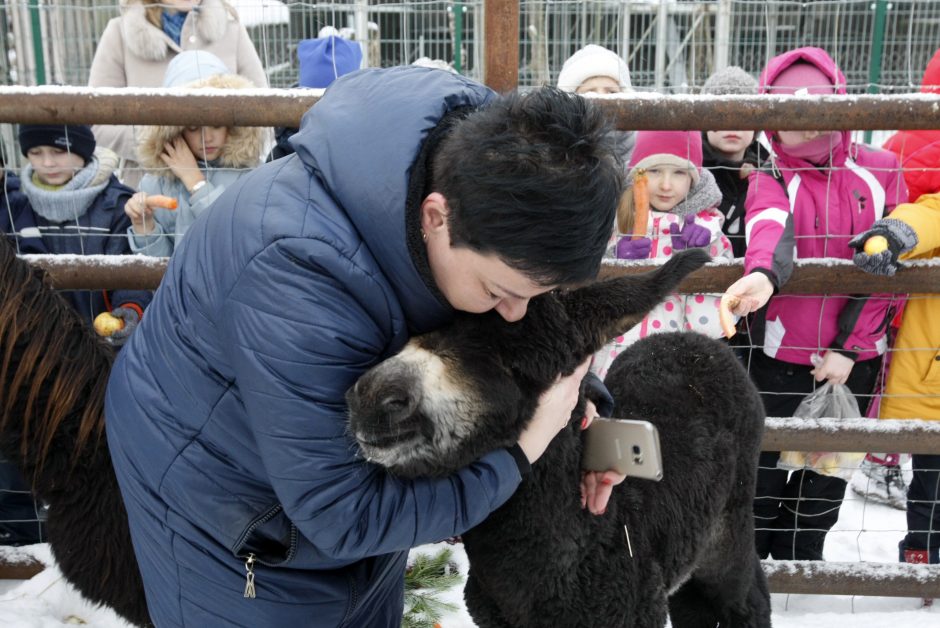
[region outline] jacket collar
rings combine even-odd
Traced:
[[[125,45],[134,55],[150,61],[159,61],[167,58],[169,51],[180,52],[181,48],[164,33],[161,28],[155,26],[146,19],[146,7],[137,0],[129,0],[123,9],[121,25]],[[183,25],[182,42],[193,29],[203,45],[211,44],[221,39],[225,33],[231,16],[222,0],[203,0],[200,5],[192,10]]]

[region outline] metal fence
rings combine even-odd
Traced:
[[[674,93],[694,91],[713,70],[733,63],[756,75],[769,57],[796,46],[817,45],[827,49],[845,71],[851,91],[907,91],[918,86],[925,64],[939,44],[935,35],[940,22],[940,2],[929,0],[818,0],[810,3],[793,0],[520,0],[519,83],[524,86],[553,82],[566,57],[588,42],[607,46],[627,58],[636,88]],[[420,57],[441,59],[474,78],[482,79],[482,53],[487,44],[482,28],[483,0],[381,0],[319,3],[285,0],[230,0],[246,25],[274,87],[287,87],[297,80],[296,45],[300,39],[315,37],[321,28],[330,24],[363,44],[365,65],[382,67],[411,63]],[[109,19],[119,14],[118,0],[12,0],[0,7],[5,52],[0,59],[0,84],[85,84],[97,41]]]

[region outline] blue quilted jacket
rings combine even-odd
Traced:
[[[146,317],[116,362],[109,383],[106,411],[109,443],[125,501],[152,617],[157,626],[398,626],[401,620],[403,564],[409,547],[465,532],[508,498],[522,479],[511,454],[501,449],[447,478],[405,481],[363,461],[346,431],[344,393],[364,371],[399,350],[411,335],[438,327],[453,315],[419,273],[407,244],[418,228],[406,229],[411,174],[424,140],[445,114],[460,107],[485,105],[493,96],[490,90],[465,78],[425,67],[362,71],[340,78],[304,117],[300,133],[291,140],[297,154],[261,166],[232,185],[193,225],[173,257]],[[252,556],[257,598],[244,598],[247,557]]]

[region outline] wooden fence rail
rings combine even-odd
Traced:
[[[220,89],[95,88],[64,86],[22,87],[3,85],[0,89],[0,122],[42,124],[108,124],[250,126],[297,126],[302,115],[319,100],[324,90],[304,89],[249,89],[236,91]],[[940,94],[812,96],[702,96],[631,93],[596,98],[596,102],[609,113],[620,129],[702,129],[706,120],[708,130],[733,129],[812,129],[823,130],[940,129]]]

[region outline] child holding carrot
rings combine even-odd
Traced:
[[[626,192],[618,209],[617,230],[607,256],[627,260],[666,259],[676,251],[692,248],[703,248],[714,257],[732,258],[731,244],[722,231],[723,217],[716,208],[721,200],[721,193],[711,173],[702,168],[702,140],[700,132],[674,131],[639,131],[628,168]],[[719,320],[719,295],[685,295],[673,294],[645,317],[642,322],[600,350],[594,357],[592,371],[603,379],[614,360],[623,348],[650,334],[674,331],[693,330],[716,338],[724,335]]]
[[[153,126],[142,130],[138,156],[147,173],[140,181],[140,191],[128,201],[125,210],[133,225],[129,231],[132,250],[141,255],[170,256],[188,228],[228,186],[259,163],[263,146],[263,129],[258,127],[199,127]],[[164,87],[213,88],[243,88],[252,86],[248,80],[231,73],[219,59],[210,53],[196,50],[182,52],[170,62],[164,80]]]
[[[96,143],[90,127],[83,125],[20,125],[18,136],[21,151],[27,159],[20,181],[22,197],[18,207],[3,218],[3,230],[21,253],[89,255],[99,254],[124,255],[131,253],[126,235],[130,223],[123,209],[134,191],[119,182],[113,173],[117,163],[117,157],[105,148],[101,159],[95,154]],[[99,314],[107,313],[121,320],[120,329],[106,335],[115,346],[121,346],[135,329],[151,296],[150,291],[113,290],[64,291],[64,296],[90,325]]]

